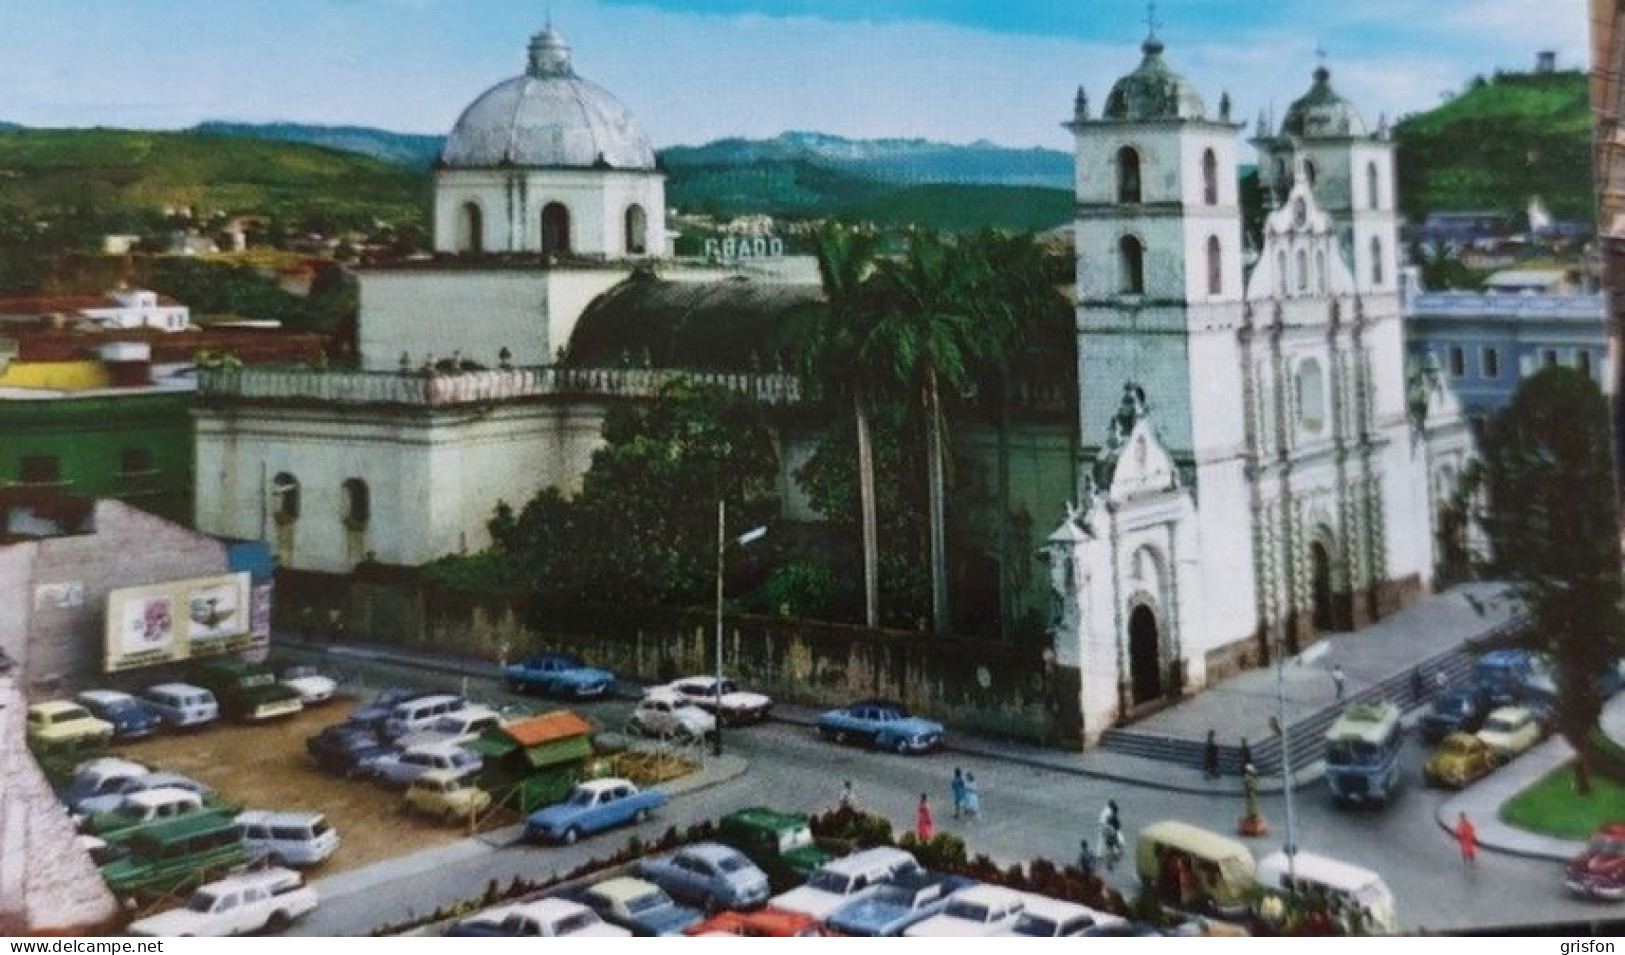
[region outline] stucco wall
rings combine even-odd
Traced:
[[[583,170],[444,170],[436,173],[435,218],[435,247],[440,253],[469,251],[460,245],[463,224],[458,220],[468,202],[480,208],[483,227],[482,249],[486,252],[541,252],[541,213],[549,203],[561,203],[570,213],[571,253],[589,257],[620,258],[628,256],[624,214],[633,203],[642,207],[646,218],[645,255],[662,255],[665,248],[665,185],[663,173]]]

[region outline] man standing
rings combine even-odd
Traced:
[[[965,779],[961,768],[956,767],[953,772],[953,776],[951,784],[951,791],[953,807],[953,815],[954,819],[960,819],[964,812],[966,789]]]
[[[1465,812],[1460,811],[1455,834],[1460,847],[1461,856],[1464,862],[1471,865],[1476,864],[1477,844],[1476,828]]]
[[[1219,775],[1219,752],[1217,744],[1215,731],[1210,729],[1207,733],[1204,749],[1204,779],[1216,779]]]
[[[1345,674],[1340,664],[1334,664],[1331,671],[1331,677],[1334,683],[1336,702],[1342,702],[1345,694]]]

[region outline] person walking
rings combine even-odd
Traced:
[[[1122,854],[1121,820],[1118,807],[1114,800],[1108,800],[1099,817],[1099,835],[1108,871],[1114,870]]]
[[[1476,828],[1465,812],[1459,812],[1455,834],[1464,863],[1475,865],[1477,853],[1477,837]]]
[[[1340,664],[1334,664],[1331,670],[1331,678],[1334,684],[1335,696],[1336,702],[1342,702],[1345,694],[1345,684],[1346,676]]]
[[[953,817],[957,819],[961,818],[964,812],[966,787],[964,774],[961,768],[956,767],[953,772],[953,776],[951,784],[951,792],[953,803]]]
[[[1215,779],[1219,777],[1219,749],[1216,740],[1216,732],[1209,728],[1204,746],[1204,779]]]
[[[1246,737],[1242,737],[1240,743],[1239,752],[1241,772],[1245,775],[1246,768],[1253,763],[1252,755],[1249,742]]]
[[[1086,876],[1093,877],[1099,861],[1089,842],[1086,838],[1081,840],[1077,862],[1077,867]]]
[[[855,809],[855,798],[852,781],[850,780],[845,780],[839,798],[839,808],[843,810],[850,810]]]
[[[931,841],[935,834],[934,820],[929,806],[927,794],[921,793],[916,815],[916,836],[921,843],[926,843]]]
[[[964,778],[963,789],[964,813],[969,819],[976,820],[980,818],[980,797],[975,781],[974,774],[967,773]]]

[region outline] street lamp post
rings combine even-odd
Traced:
[[[1286,716],[1284,681],[1284,646],[1279,634],[1275,640],[1276,697],[1277,723],[1279,727],[1283,785],[1286,819],[1286,837],[1283,851],[1287,858],[1289,886],[1296,886],[1295,857],[1298,849],[1294,793],[1294,782],[1291,752],[1290,728]]]
[[[714,725],[712,753],[716,756],[722,755],[723,696],[724,586],[724,558],[726,543],[726,501],[718,500],[715,602],[714,663]],[[766,533],[766,527],[762,526],[751,530],[737,538],[735,542],[742,547],[761,539]]]

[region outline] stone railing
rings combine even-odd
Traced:
[[[1477,318],[1520,318],[1567,319],[1601,322],[1605,314],[1604,297],[1600,294],[1542,294],[1448,292],[1422,294],[1413,299],[1408,310],[1408,317],[1421,318],[1450,317]]]
[[[264,367],[200,370],[198,388],[201,399],[257,403],[299,403],[438,407],[555,397],[651,398],[678,381],[721,389],[770,405],[790,405],[803,401],[798,381],[791,376],[779,374],[706,373],[659,369],[590,369],[538,367],[456,372],[360,372]]]

